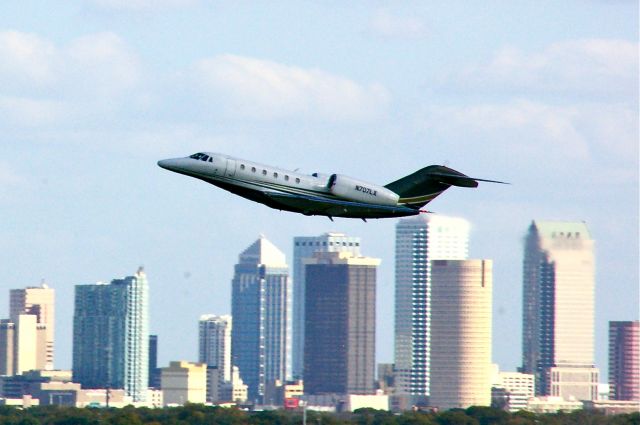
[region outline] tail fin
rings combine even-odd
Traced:
[[[470,177],[445,166],[431,165],[417,171],[409,175],[391,183],[385,185],[386,188],[396,193],[400,196],[399,202],[405,204],[409,207],[418,209],[432,200],[451,186],[466,187],[474,188],[478,186],[478,181],[508,184],[504,182],[475,178]]]

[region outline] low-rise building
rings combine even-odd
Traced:
[[[585,410],[594,411],[599,411],[603,412],[607,415],[627,414],[629,413],[640,412],[640,402],[631,400],[586,400],[582,402]]]
[[[566,400],[561,397],[555,396],[543,396],[539,397],[534,397],[529,399],[527,409],[528,410],[534,413],[541,414],[546,413],[569,412],[575,410],[579,410],[583,408],[583,404],[580,400],[572,399]]]
[[[265,387],[264,404],[276,406],[284,406],[285,400],[300,397],[304,394],[304,385],[302,380],[290,381],[284,382],[280,380],[275,380],[267,383]]]
[[[203,363],[195,363],[184,361],[172,361],[169,367],[162,368],[161,375],[161,388],[163,392],[163,401],[164,405],[182,405],[186,403],[206,403],[207,375],[207,366]]]
[[[516,372],[495,372],[492,387],[492,406],[502,408],[510,412],[514,412],[528,408],[528,400],[535,396],[535,379],[533,374],[529,374]]]

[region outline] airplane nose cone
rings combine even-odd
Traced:
[[[179,162],[175,159],[165,159],[157,162],[158,166],[159,166],[164,169],[170,170],[171,171],[175,171],[177,167],[177,162]]]

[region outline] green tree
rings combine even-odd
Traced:
[[[457,409],[453,409],[438,414],[436,418],[438,424],[443,425],[479,425],[478,421],[474,418],[467,416],[463,410]]]
[[[467,408],[465,412],[467,416],[475,418],[479,423],[481,425],[503,425],[508,423],[509,414],[506,411],[490,407],[480,406],[472,406]]]

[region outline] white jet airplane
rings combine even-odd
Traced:
[[[335,217],[358,218],[363,219],[411,216],[424,212],[421,208],[451,186],[468,187],[478,187],[478,181],[506,184],[498,181],[473,178],[445,166],[431,165],[384,186],[380,186],[343,175],[315,173],[307,175],[217,153],[202,152],[183,158],[166,159],[158,161],[158,165],[165,169],[199,179],[235,194],[276,209],[311,215],[327,216],[331,219]]]

